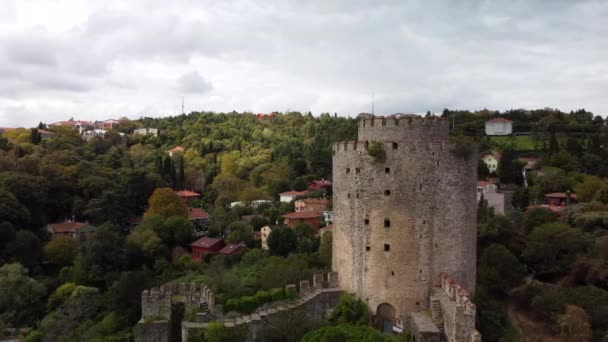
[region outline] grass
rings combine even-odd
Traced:
[[[494,143],[507,146],[511,145],[518,151],[530,151],[534,150],[535,145],[533,140],[531,136],[493,136],[489,139]]]

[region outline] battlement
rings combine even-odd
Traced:
[[[475,316],[475,312],[476,308],[475,304],[470,300],[470,296],[468,292],[455,281],[445,273],[440,273],[440,280],[441,288],[450,299],[457,305],[461,305],[464,309],[464,313],[467,315]]]
[[[447,141],[413,141],[401,142],[384,140],[379,142],[383,144],[385,151],[389,152],[390,151],[400,150],[413,151],[419,150],[424,151],[434,151],[453,150],[457,144]],[[360,141],[348,141],[336,142],[333,146],[333,154],[336,155],[341,152],[348,151],[367,151],[374,141]]]
[[[167,321],[170,319],[171,311],[171,297],[172,295],[171,291],[163,286],[142,291],[141,305],[142,307],[142,317],[144,320]]]
[[[423,117],[418,115],[408,114],[395,114],[385,117],[368,115],[360,117],[358,125],[358,140],[376,140],[380,141],[385,140],[401,141],[426,140],[447,140],[449,132],[449,121],[443,118],[433,116],[429,117]]]

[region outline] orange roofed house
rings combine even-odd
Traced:
[[[299,199],[295,201],[295,212],[308,211],[312,211],[321,214],[326,211],[329,203],[328,199],[324,199],[320,198],[317,199],[313,198],[308,198],[304,199]]]
[[[313,228],[315,236],[318,232],[320,227],[320,214],[313,211],[302,211],[290,213],[283,215],[284,223],[290,228],[294,229],[298,224],[303,223],[310,225]]]
[[[308,191],[297,191],[291,190],[293,191],[284,192],[279,194],[280,198],[280,202],[283,202],[288,203],[294,200],[299,196],[303,196],[307,195]]]
[[[236,255],[242,253],[246,248],[246,246],[242,243],[238,244],[229,244],[227,245],[218,252],[218,254],[227,255]]]
[[[183,202],[189,205],[191,204],[191,202],[197,199],[201,196],[199,193],[193,191],[187,190],[182,190],[176,192],[178,196],[182,199]]]
[[[192,223],[195,231],[195,235],[200,236],[207,232],[209,227],[211,223],[210,216],[206,211],[200,208],[189,208],[188,216],[188,220]]]
[[[89,224],[85,222],[78,222],[69,220],[67,221],[50,224],[47,225],[47,230],[53,238],[59,236],[69,236],[81,242],[85,242],[87,240],[95,237],[96,231],[96,227]]]
[[[203,260],[204,256],[208,254],[216,254],[225,247],[225,243],[223,239],[203,237],[190,244],[191,250],[192,260]]]
[[[175,147],[166,151],[167,154],[171,157],[172,157],[174,153],[183,153],[185,150],[185,148],[181,146],[176,146],[178,147]]]

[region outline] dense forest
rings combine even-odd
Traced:
[[[7,130],[0,137],[0,330],[26,328],[27,341],[131,341],[133,326],[139,319],[141,290],[175,280],[206,282],[217,295],[218,303],[244,312],[252,298],[263,297],[268,290],[311,277],[314,272],[330,268],[331,234],[318,239],[306,225],[292,229],[273,229],[269,253],[263,253],[253,235],[264,225],[278,221],[281,215],[293,211],[293,203],[276,203],[279,192],[304,189],[311,180],[331,179],[331,145],[336,141],[356,139],[357,119],[327,114],[316,116],[296,112],[259,117],[251,113],[195,113],[165,118],[124,119],[104,136],[85,141],[78,132],[66,127],[48,127],[42,122],[37,128]],[[504,215],[496,215],[480,200],[478,211],[478,286],[474,300],[478,309],[478,326],[486,341],[512,341],[524,327],[512,320],[520,316],[541,326],[546,334],[582,341],[608,339],[608,200],[608,127],[603,119],[583,110],[567,113],[551,109],[471,112],[446,110],[438,115],[450,121],[454,140],[478,144],[480,153],[499,152],[502,157],[497,171],[491,174],[480,158],[478,179],[499,178],[501,191],[513,192],[513,207]],[[307,322],[299,317],[301,329],[266,332],[266,340],[289,341],[302,337],[307,341],[328,341],[337,335],[349,340],[360,338],[394,340],[364,326],[368,314],[355,299],[347,299],[329,322]],[[199,263],[190,259],[187,248],[196,236],[190,221],[186,220],[188,208],[169,189],[190,189],[203,195],[190,206],[206,209],[213,219],[207,235],[224,237],[228,242],[245,242],[249,248],[243,256],[217,256]],[[49,238],[47,224],[66,220],[86,222],[97,227],[95,238],[80,242],[70,238]],[[570,191],[579,200],[557,213],[543,207],[527,208],[542,202],[545,194]],[[484,136],[484,123],[495,116],[513,120],[514,136],[497,138]],[[227,341],[235,338],[219,327],[199,338],[208,341]],[[540,157],[538,167],[523,176],[521,157]],[[275,203],[231,208],[230,202],[270,199]],[[139,127],[160,128],[159,136],[132,134]],[[143,215],[143,222],[132,231],[128,227],[129,219]],[[41,129],[54,132],[54,137],[41,139]],[[183,151],[170,156],[166,151],[181,145]],[[242,215],[256,216],[248,222],[241,220]]]

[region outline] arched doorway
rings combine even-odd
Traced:
[[[392,327],[396,325],[396,313],[395,308],[391,305],[387,303],[383,303],[378,306],[376,311],[375,322],[375,326],[379,329],[385,332],[389,333],[393,332]]]

